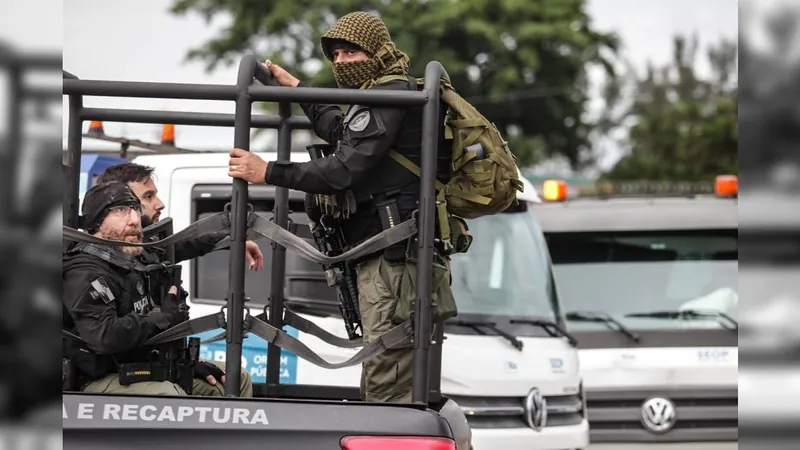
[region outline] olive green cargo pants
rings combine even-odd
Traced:
[[[416,264],[412,262],[390,263],[382,255],[361,263],[357,267],[357,282],[363,334],[365,344],[372,342],[381,335],[408,319],[415,299]],[[362,363],[362,370],[360,387],[362,400],[370,402],[384,402],[411,403],[412,394],[413,348],[411,343],[403,347],[389,350]],[[432,282],[432,315],[435,323],[455,315],[455,301],[451,290],[449,261],[435,255]]]
[[[158,395],[184,396],[188,394],[178,385],[168,381],[158,382],[153,381],[136,383],[125,386],[119,384],[119,376],[115,374],[109,374],[101,379],[91,382],[84,387],[83,392],[94,393],[125,394]],[[216,385],[209,384],[206,380],[194,379],[192,396],[225,396],[225,390],[224,385],[218,381]],[[241,372],[240,385],[240,397],[253,397],[252,379],[244,368]],[[216,365],[224,371],[226,363],[217,361],[209,361]]]

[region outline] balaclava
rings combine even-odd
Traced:
[[[339,87],[358,88],[367,88],[372,84],[368,82],[387,75],[408,75],[409,57],[397,49],[386,26],[378,16],[364,12],[354,12],[341,17],[328,32],[323,35],[321,39],[322,51],[329,60],[333,62],[332,45],[338,41],[344,41],[352,44],[361,49],[369,56],[368,60],[355,62],[333,63],[333,73]]]

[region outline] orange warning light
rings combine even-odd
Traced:
[[[162,129],[161,144],[164,145],[175,145],[175,128],[173,124],[164,124]]]
[[[561,201],[566,199],[567,195],[567,185],[565,181],[561,180],[546,180],[543,184],[543,198],[547,201]]]
[[[738,195],[738,177],[734,175],[721,175],[716,178],[715,187],[715,192],[717,196],[726,197],[734,197]]]

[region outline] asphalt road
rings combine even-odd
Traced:
[[[623,444],[603,443],[590,445],[587,450],[738,450],[738,442],[724,443],[675,443],[653,444],[641,443]]]

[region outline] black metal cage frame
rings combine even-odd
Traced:
[[[435,207],[435,183],[440,107],[440,79],[449,77],[443,66],[436,60],[426,64],[424,90],[415,92],[401,91],[376,91],[348,89],[275,86],[270,73],[251,53],[240,59],[237,85],[82,80],[67,71],[63,72],[63,94],[69,96],[68,152],[66,166],[68,186],[64,195],[69,199],[64,211],[64,225],[77,229],[79,205],[79,180],[83,122],[90,120],[144,123],[168,123],[189,125],[234,127],[234,147],[250,151],[250,128],[274,128],[278,130],[277,151],[279,161],[290,161],[291,133],[293,129],[310,129],[312,124],[305,118],[292,116],[291,103],[325,103],[401,107],[423,106],[421,181],[417,234],[418,248],[417,278],[413,341],[414,351],[412,402],[424,404],[438,399],[440,381],[441,355],[441,339],[432,340],[431,319],[431,282],[434,241]],[[226,396],[238,396],[243,338],[246,222],[248,198],[248,182],[234,178],[232,185],[231,212],[231,235],[227,305]],[[83,106],[83,96],[235,101],[235,114],[89,108]],[[278,244],[272,254],[269,324],[279,329],[283,328],[285,269],[285,248]],[[267,389],[279,386],[280,349],[270,344],[267,354]],[[274,210],[274,222],[283,229],[288,227],[288,188],[277,188]],[[257,102],[279,102],[279,115],[252,115],[252,103]]]

